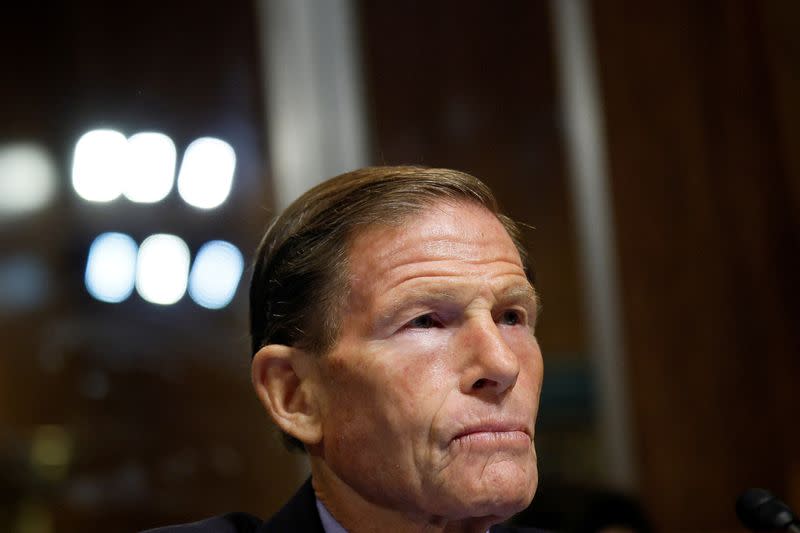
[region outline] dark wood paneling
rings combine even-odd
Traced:
[[[657,524],[663,530],[711,530],[737,527],[732,503],[740,490],[755,484],[786,495],[791,483],[788,469],[799,460],[796,398],[791,391],[800,374],[800,260],[798,145],[798,21],[796,3],[735,1],[690,2],[613,0],[592,3],[605,110],[622,279],[632,397],[643,494]]]

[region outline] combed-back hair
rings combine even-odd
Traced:
[[[349,292],[348,249],[355,235],[369,227],[398,225],[409,217],[438,202],[470,202],[484,207],[495,215],[504,226],[517,248],[527,277],[533,285],[534,275],[517,225],[499,211],[496,200],[490,189],[478,179],[460,171],[412,166],[384,166],[364,168],[336,176],[312,188],[295,201],[270,224],[257,250],[250,290],[250,326],[252,354],[270,343],[300,347],[321,356],[335,344],[339,327],[339,313]],[[288,436],[288,444],[300,444]]]

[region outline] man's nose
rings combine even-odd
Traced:
[[[461,383],[462,392],[470,394],[500,395],[515,385],[520,371],[520,365],[517,355],[507,344],[494,320],[490,316],[471,319],[464,327],[461,348],[466,357],[465,365]]]

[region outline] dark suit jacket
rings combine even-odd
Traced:
[[[255,516],[245,513],[231,513],[192,523],[148,530],[142,533],[325,533],[316,506],[315,495],[309,478],[286,505],[282,508],[268,522],[263,522]],[[536,529],[516,528],[498,525],[491,528],[491,533],[544,533]]]

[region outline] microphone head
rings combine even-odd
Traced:
[[[751,488],[742,493],[736,501],[736,514],[744,526],[753,531],[771,531],[785,529],[798,521],[787,505],[776,498],[766,490],[757,488]]]

